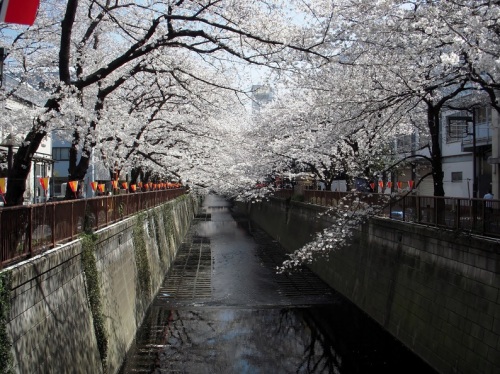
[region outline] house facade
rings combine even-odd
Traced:
[[[440,134],[440,144],[442,156],[443,180],[443,185],[446,197],[471,198],[475,197],[482,198],[489,190],[493,193],[496,200],[500,195],[500,179],[499,172],[500,146],[499,115],[490,105],[475,105],[470,110],[446,110],[441,113]],[[434,192],[432,170],[429,161],[423,157],[430,157],[429,148],[422,147],[429,142],[428,137],[420,137],[416,129],[414,134],[396,139],[395,149],[401,159],[414,156],[393,174],[393,182],[401,181],[406,189],[408,181],[414,181],[416,187],[415,193],[422,196],[432,196]]]
[[[12,162],[12,157],[16,152],[23,139],[25,134],[21,129],[25,129],[30,127],[31,122],[25,123],[20,123],[16,121],[29,121],[22,116],[16,116],[16,112],[21,113],[43,105],[45,101],[42,93],[28,85],[19,86],[19,83],[12,77],[6,75],[3,84],[6,91],[16,86],[15,93],[8,95],[0,104],[1,106],[2,118],[14,120],[1,121],[0,126],[0,178],[6,178],[6,187],[8,191],[8,175],[9,161]],[[46,188],[40,181],[40,178],[51,178],[53,169],[52,150],[52,140],[50,134],[44,138],[36,153],[33,156],[30,172],[26,182],[26,190],[24,196],[24,204],[42,203],[48,200],[51,196],[50,188]],[[0,203],[4,203],[3,199],[0,199]]]

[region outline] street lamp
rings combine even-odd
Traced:
[[[3,79],[4,73],[3,75],[4,65],[4,61],[7,56],[6,51],[6,49],[2,47],[0,47],[0,88],[3,84]]]
[[[473,109],[472,116],[447,116],[448,121],[449,137],[462,138],[472,135],[473,148],[472,152],[473,158],[473,198],[477,198],[478,186],[477,174],[476,155],[476,142],[475,119],[475,114]],[[473,125],[472,126],[472,132],[469,132],[469,124]]]
[[[0,144],[0,146],[5,147],[7,147],[8,151],[7,156],[8,172],[9,176],[12,168],[13,158],[13,147],[17,147],[20,145],[18,140],[16,136],[14,134],[10,133],[3,139],[3,140]]]

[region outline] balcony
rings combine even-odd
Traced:
[[[492,144],[492,134],[491,125],[488,121],[487,123],[482,123],[476,124],[475,128],[476,134],[476,147],[487,146]],[[462,152],[473,152],[473,138],[472,134],[462,139]],[[471,133],[473,128],[470,128]]]

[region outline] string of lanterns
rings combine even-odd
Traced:
[[[408,188],[411,190],[413,190],[414,186],[414,181],[412,180],[408,180],[410,181],[407,181]],[[403,189],[403,183],[402,181],[398,181],[396,184],[396,185],[399,190]],[[394,184],[390,181],[389,181],[385,183],[385,186],[390,189],[392,189],[393,185]],[[378,188],[379,186],[382,191],[384,188],[384,183],[383,181],[379,181],[378,184]],[[371,181],[370,186],[373,191],[375,191],[375,186],[376,186],[374,182],[372,182]]]

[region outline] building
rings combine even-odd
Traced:
[[[31,86],[26,84],[19,85],[19,82],[13,76],[7,75],[4,78],[4,89],[8,91],[16,86],[16,90],[5,98],[1,104],[2,117],[3,121],[0,124],[0,145],[0,165],[0,177],[6,178],[8,174],[9,162],[23,139],[24,135],[22,129],[30,129],[32,119],[23,114],[29,113],[31,109],[45,105],[45,95]],[[43,141],[37,151],[33,156],[30,173],[27,179],[26,189],[24,197],[25,204],[36,203],[46,202],[51,196],[50,190],[45,191],[40,182],[40,178],[51,177],[53,165],[52,154],[52,139],[48,135]],[[19,121],[24,121],[28,123],[19,123]]]
[[[62,198],[65,196],[68,179],[69,159],[70,148],[71,146],[70,136],[63,137],[53,134],[52,151],[52,157],[54,161],[53,176],[51,183],[51,189],[55,198]],[[83,183],[82,193],[83,197],[93,197],[94,193],[90,186],[90,182],[95,181],[110,181],[110,174],[108,169],[104,166],[102,162],[95,162],[93,156]]]
[[[498,117],[489,105],[475,106],[471,111],[446,111],[442,113],[441,127],[442,131],[442,143],[443,167],[446,196],[463,197],[482,197],[491,189],[497,197],[499,192],[498,164],[492,163],[494,147],[498,159]]]
[[[442,156],[443,178],[443,185],[446,197],[460,197],[465,198],[482,197],[491,189],[496,199],[500,194],[500,183],[498,165],[500,159],[499,146],[500,142],[499,119],[498,113],[487,104],[474,106],[471,110],[446,110],[441,113],[440,133],[441,135],[440,144]],[[434,192],[432,170],[428,161],[423,158],[415,157],[396,173],[396,179],[405,183],[409,180],[413,180],[416,184],[423,176],[428,175],[419,184],[416,193],[423,196],[432,196]],[[401,158],[413,155],[421,155],[430,157],[429,148],[420,148],[429,141],[428,137],[419,137],[417,130],[415,134],[398,139],[396,147]],[[404,140],[408,143],[406,147],[401,144]],[[408,150],[402,153],[403,148]]]
[[[274,96],[273,90],[269,86],[263,85],[252,85],[252,109],[253,113],[258,113],[262,107],[269,103],[273,100]]]

